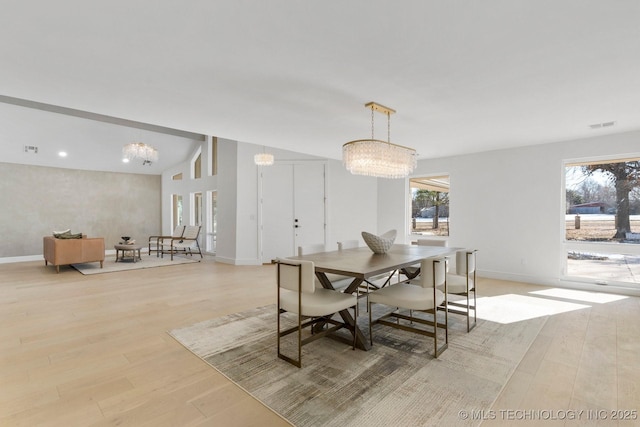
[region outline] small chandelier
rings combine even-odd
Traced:
[[[384,178],[402,178],[412,173],[417,163],[417,155],[414,149],[391,143],[390,138],[390,115],[396,111],[374,102],[369,102],[364,106],[371,109],[371,139],[356,140],[348,142],[343,145],[343,162],[347,170],[356,175],[363,175]],[[378,111],[387,115],[388,121],[388,141],[374,140],[374,111]]]
[[[265,148],[263,145],[263,152],[259,153],[254,156],[254,163],[259,166],[270,166],[274,164],[274,155],[269,153],[265,153]]]
[[[158,162],[158,151],[153,147],[144,143],[140,142],[136,142],[127,144],[123,147],[122,152],[123,156],[126,161],[130,161],[138,158],[143,160],[143,165],[150,165],[154,162]]]

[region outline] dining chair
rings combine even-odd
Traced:
[[[311,245],[299,246],[297,247],[298,256],[302,256],[310,254],[320,253],[326,251],[326,248],[324,244],[309,244]]]
[[[438,357],[442,352],[448,348],[448,322],[447,299],[447,279],[446,270],[447,258],[428,258],[421,261],[421,278],[419,286],[407,283],[400,283],[370,292],[368,308],[369,316],[369,334],[371,346],[373,343],[372,323],[377,323],[399,329],[416,333],[433,338],[434,348],[434,357]],[[372,304],[382,304],[396,308],[394,311],[383,316],[372,322]],[[433,320],[413,315],[414,310],[431,314]],[[438,328],[444,329],[444,343],[438,346]],[[438,310],[444,311],[444,323],[438,321]],[[409,310],[409,315],[401,313],[400,309]],[[386,319],[391,317],[396,318],[395,322]],[[418,325],[426,325],[426,327],[418,327]],[[402,319],[410,323],[401,322]]]
[[[337,274],[327,273],[325,275],[331,283],[334,289],[338,289],[343,290],[350,284],[353,278],[346,276]],[[301,256],[325,252],[326,248],[324,244],[309,244],[311,245],[298,246],[298,256]],[[319,288],[324,288],[320,281],[316,277],[315,285]]]
[[[338,291],[316,287],[314,283],[314,263],[310,261],[283,259],[277,259],[277,310],[278,314],[277,325],[277,353],[278,357],[300,368],[302,364],[302,346],[321,338],[342,328],[347,328],[353,333],[352,347],[355,351],[358,310],[356,296]],[[283,354],[281,350],[281,338],[297,331],[297,359]],[[354,308],[354,324],[350,325],[332,318],[337,312]],[[281,331],[281,315],[286,312],[296,314],[296,324]],[[302,334],[303,328],[310,327],[318,323],[334,325],[317,331],[303,338]]]
[[[173,237],[166,243],[167,239],[163,239],[160,244],[163,248],[161,252],[162,256],[167,250],[163,247],[168,247],[168,251],[171,255],[171,260],[173,260],[174,254],[181,251],[192,256],[194,252],[200,254],[202,259],[203,257],[199,244],[198,239],[201,228],[201,226],[186,226],[183,234],[179,237]]]
[[[417,246],[431,246],[448,247],[448,241],[440,239],[429,239],[423,238],[417,240]],[[400,269],[399,273],[406,276],[407,280],[411,280],[417,277],[420,273],[420,265],[416,264],[416,265],[411,266]]]
[[[448,312],[465,316],[467,320],[467,332],[469,332],[477,325],[476,298],[476,256],[477,250],[465,250],[456,251],[456,274],[448,274],[447,279],[448,293],[451,294],[464,297],[464,300],[450,300],[448,306]],[[471,319],[473,314],[473,322]],[[473,298],[471,301],[471,294]]]
[[[168,236],[164,235],[150,236],[148,242],[148,253],[150,256],[152,252],[156,252],[156,256],[159,257],[162,250],[162,245],[161,243],[163,239],[180,238],[183,234],[185,229],[185,225],[177,225],[172,234]]]
[[[338,248],[339,251],[347,249],[359,248],[360,244],[359,240],[355,239],[351,240],[347,240],[339,241],[337,242]]]

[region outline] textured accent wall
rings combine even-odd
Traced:
[[[0,211],[0,258],[38,255],[43,253],[42,236],[51,234],[53,230],[71,229],[74,233],[81,232],[91,237],[104,237],[107,251],[120,241],[120,236],[129,235],[139,243],[146,244],[150,235],[158,234],[161,229],[161,176],[102,172],[0,163],[0,197],[2,201]]]

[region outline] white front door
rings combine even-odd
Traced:
[[[276,164],[262,169],[262,236],[261,240],[262,252],[262,262],[267,263],[278,257],[296,256],[298,246],[325,242],[325,162],[306,162],[299,164]]]

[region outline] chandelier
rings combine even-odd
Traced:
[[[274,164],[274,155],[269,153],[265,153],[265,148],[263,145],[263,152],[259,153],[254,156],[254,162],[256,165],[263,166],[270,166]]]
[[[158,162],[158,151],[153,147],[144,143],[140,142],[133,142],[125,145],[122,150],[122,153],[125,161],[129,161],[133,160],[137,158],[142,160],[144,165],[150,165],[154,162]]]
[[[374,102],[369,102],[364,106],[371,109],[371,139],[356,140],[348,142],[343,145],[343,162],[347,170],[356,175],[363,175],[384,178],[402,178],[412,173],[417,163],[417,155],[414,149],[391,143],[390,138],[390,115],[396,111]],[[374,140],[374,111],[378,111],[387,115],[388,141]]]

